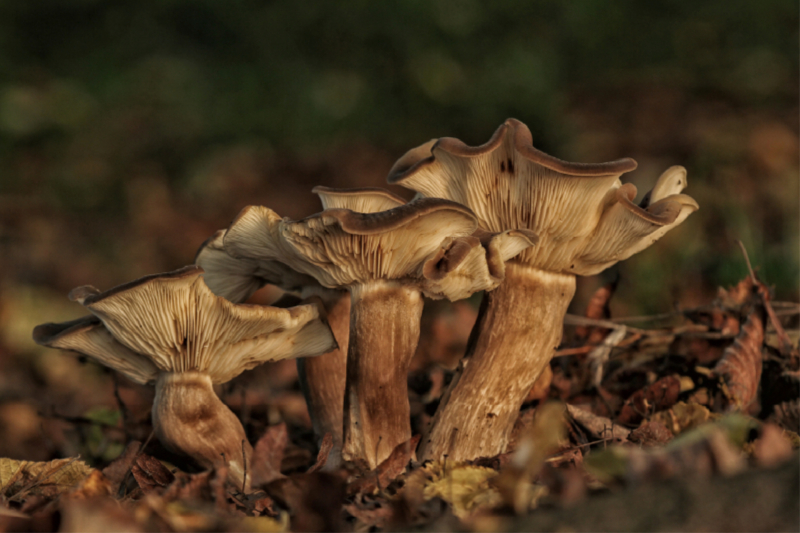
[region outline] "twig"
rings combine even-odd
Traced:
[[[620,328],[621,324],[607,320],[593,319],[576,315],[566,314],[564,321],[564,325],[585,326],[595,326],[615,330]],[[627,331],[631,333],[647,334],[649,330],[640,329],[626,326]]]
[[[742,252],[752,281],[754,285],[758,285],[758,281],[756,277],[750,261],[749,256],[745,247],[741,240],[737,239],[736,243],[737,242]]]
[[[243,465],[244,471],[242,485],[242,494],[246,494],[245,487],[246,489],[247,471],[247,461],[245,445],[245,440],[243,439],[241,443],[242,447],[243,461]]]

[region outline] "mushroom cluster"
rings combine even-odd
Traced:
[[[34,341],[47,346],[80,352],[138,382],[157,386],[152,414],[155,433],[167,447],[188,455],[204,467],[228,465],[232,482],[247,489],[246,467],[251,449],[238,418],[218,399],[212,388],[265,361],[298,357],[298,373],[316,436],[332,435],[334,444],[326,468],[335,468],[346,462],[373,469],[412,436],[406,374],[418,343],[424,298],[458,300],[486,291],[468,348],[421,443],[419,458],[466,460],[503,453],[522,402],[560,342],[564,315],[575,291],[575,276],[594,274],[646,248],[698,208],[694,200],[680,192],[686,185],[686,171],[680,167],[669,168],[637,206],[635,186],[621,183],[620,176],[637,166],[630,158],[602,164],[567,163],[534,149],[529,129],[511,118],[483,146],[471,147],[451,137],[430,141],[404,154],[389,172],[388,181],[414,190],[418,195],[410,202],[380,188],[346,189],[314,188],[323,210],[300,220],[286,219],[264,206],[246,206],[227,229],[219,230],[198,249],[194,266],[141,279],[102,293],[91,287],[76,288],[70,295],[93,314],[71,322],[36,327]],[[286,308],[243,304],[266,283],[283,289],[295,306]]]

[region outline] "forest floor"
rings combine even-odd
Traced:
[[[266,365],[219,389],[221,397],[242,420],[255,449],[251,471],[253,489],[246,493],[226,483],[226,471],[197,471],[185,459],[170,454],[153,438],[148,411],[153,392],[92,367],[96,398],[111,396],[112,406],[73,416],[59,391],[44,390],[18,367],[2,369],[50,409],[37,413],[24,399],[3,403],[4,446],[18,456],[36,460],[0,459],[0,531],[284,531],[459,530],[482,531],[554,530],[632,531],[657,530],[775,531],[800,529],[800,356],[796,345],[800,304],[771,301],[769,288],[750,274],[735,286],[720,290],[716,299],[696,308],[658,316],[615,318],[608,313],[613,285],[598,288],[583,315],[567,315],[564,340],[550,366],[531,391],[519,415],[507,453],[463,463],[418,463],[413,452],[419,437],[401,445],[376,471],[321,471],[331,445],[328,437],[318,444],[311,432],[292,362]],[[458,359],[474,316],[473,306],[465,304],[425,315],[421,349],[437,356],[418,361],[409,379],[414,434],[425,428],[452,373],[442,361]]]

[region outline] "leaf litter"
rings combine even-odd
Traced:
[[[104,437],[126,448],[110,464],[73,457],[41,462],[0,459],[0,530],[53,527],[59,520],[64,530],[91,530],[93,525],[138,531],[355,531],[430,528],[440,530],[504,530],[545,518],[561,509],[577,510],[603,498],[624,501],[629,491],[669,483],[688,486],[723,479],[734,485],[752,472],[779,472],[798,467],[800,408],[800,357],[793,337],[800,313],[798,305],[770,301],[768,288],[752,274],[733,287],[724,290],[707,306],[652,317],[612,318],[608,305],[615,286],[601,287],[591,300],[585,316],[567,315],[564,338],[549,368],[527,396],[506,453],[465,462],[417,462],[415,452],[420,435],[396,447],[390,457],[370,472],[349,464],[333,472],[325,469],[332,446],[331,435],[318,442],[297,420],[268,417],[270,426],[247,422],[248,436],[255,442],[252,464],[247,466],[253,489],[248,493],[226,483],[225,469],[201,472],[187,459],[174,456],[154,441],[129,440],[127,431],[109,431]],[[448,378],[448,371],[432,364],[415,383],[413,393],[420,403],[412,421],[417,433],[423,429]],[[763,486],[777,498],[798,488],[765,482]],[[255,403],[247,407],[253,419],[271,407]]]

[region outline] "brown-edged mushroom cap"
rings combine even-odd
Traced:
[[[374,280],[411,281],[419,277],[426,260],[437,252],[446,239],[470,236],[477,227],[477,222],[468,208],[450,201],[438,199],[421,199],[383,212],[373,213],[360,213],[344,208],[330,209],[298,221],[283,219],[270,209],[259,206],[251,206],[244,209],[234,221],[225,235],[224,244],[226,250],[233,255],[262,260],[280,260],[296,270],[315,277],[322,285],[330,288],[345,287]]]
[[[159,371],[157,367],[146,357],[132,351],[117,341],[103,325],[97,317],[90,315],[72,321],[61,323],[48,323],[37,326],[33,332],[33,340],[40,345],[65,350],[70,350],[89,357],[103,365],[121,373],[134,382],[141,384],[153,383]]]
[[[659,180],[658,189],[642,207],[634,206],[628,199],[630,188],[620,192],[620,175],[636,168],[636,162],[628,158],[600,164],[569,163],[543,153],[532,146],[530,130],[519,121],[508,119],[485,145],[470,147],[456,139],[443,138],[434,143],[429,142],[405,154],[391,170],[388,181],[408,187],[427,197],[439,197],[454,200],[470,207],[478,217],[482,228],[495,232],[520,228],[530,229],[539,236],[539,244],[522,252],[516,261],[547,271],[580,274],[595,273],[647,246],[696,209],[696,202],[685,196],[670,199],[682,205],[654,205],[676,194],[686,185],[685,173],[675,168],[669,170],[670,179]],[[607,216],[617,203],[623,203],[629,214],[625,217]],[[617,235],[606,256],[596,254],[605,246],[604,240],[616,231]],[[608,226],[613,220],[619,227]],[[592,250],[584,258],[584,250]]]
[[[335,342],[317,304],[284,309],[247,305],[236,305],[212,293],[203,280],[203,270],[194,265],[173,272],[145,277],[105,292],[89,287],[77,288],[69,295],[97,316],[116,339],[133,351],[148,356],[159,370],[170,372],[201,372],[210,376],[214,383],[224,383],[242,372],[267,361],[322,354],[335,347]]]
[[[260,261],[248,258],[233,257],[227,253],[223,247],[225,230],[219,230],[202,244],[196,255],[194,263],[205,271],[204,279],[209,288],[215,295],[220,296],[234,303],[242,303],[259,289],[267,284],[275,285],[287,291],[299,292],[303,287],[318,284],[314,278],[295,271],[280,261]]]
[[[317,186],[312,189],[312,193],[319,195],[324,210],[341,208],[360,213],[375,213],[392,209],[405,204],[405,200],[391,192],[380,188],[371,187],[344,189],[339,189],[322,186]]]

